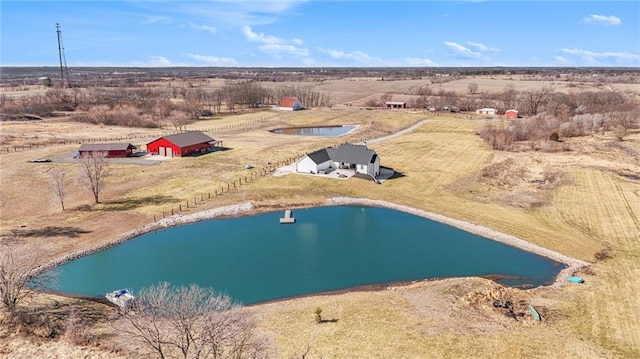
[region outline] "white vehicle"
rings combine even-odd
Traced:
[[[136,298],[133,295],[129,290],[125,289],[120,289],[106,294],[106,299],[120,307],[124,308]]]

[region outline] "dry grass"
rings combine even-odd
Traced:
[[[494,290],[496,285],[484,280],[449,280],[393,290],[345,293],[340,295],[311,297],[251,307],[260,318],[260,325],[278,344],[279,358],[300,357],[310,344],[309,358],[328,357],[382,358],[465,357],[635,357],[640,350],[640,282],[639,245],[640,182],[617,176],[621,168],[639,174],[637,159],[618,152],[615,156],[593,144],[588,151],[575,150],[570,153],[508,154],[516,160],[533,156],[542,168],[558,170],[574,180],[551,188],[538,188],[521,182],[517,190],[539,192],[549,201],[537,208],[510,207],[496,199],[513,190],[477,180],[486,166],[506,160],[505,154],[494,154],[476,134],[476,122],[453,117],[436,117],[412,133],[371,145],[380,155],[384,166],[392,167],[402,175],[381,185],[355,179],[339,181],[310,176],[261,177],[246,185],[197,205],[191,211],[251,200],[260,210],[318,204],[336,195],[379,199],[415,207],[486,226],[582,260],[594,261],[594,254],[610,246],[612,258],[594,263],[583,286],[571,285],[556,289],[545,288],[520,292],[521,298],[540,307],[546,320],[539,324],[530,320],[515,322],[485,303],[468,302],[469,296]],[[154,166],[115,165],[99,206],[90,205],[90,192],[76,185],[67,201],[71,210],[62,213],[50,197],[47,187],[46,170],[54,165],[77,171],[73,163],[33,164],[26,160],[74,153],[77,146],[62,146],[0,155],[2,215],[0,223],[4,232],[18,229],[35,231],[50,225],[75,228],[89,233],[30,237],[54,257],[101,243],[124,231],[149,223],[153,215],[250,173],[244,167],[248,162],[260,167],[267,162],[277,162],[323,146],[368,137],[377,137],[402,129],[424,118],[423,114],[391,111],[341,110],[308,110],[285,115],[263,122],[254,122],[261,114],[227,117],[193,124],[193,128],[236,126],[211,133],[231,149],[199,157],[172,159]],[[275,135],[268,129],[320,123],[361,125],[355,133],[336,139]],[[324,318],[338,321],[316,324],[314,318],[315,307],[322,307]],[[625,144],[637,152],[640,140],[636,133]],[[87,127],[87,135],[98,129]]]

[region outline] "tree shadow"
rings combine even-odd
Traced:
[[[75,238],[82,234],[91,233],[91,231],[87,231],[76,227],[64,226],[66,227],[54,226],[47,226],[47,227],[36,229],[16,229],[12,230],[13,235],[17,237],[27,238],[32,237],[55,237],[62,236],[71,238]]]
[[[322,323],[336,323],[340,320],[339,319],[334,319],[336,318],[332,319],[323,319],[319,322]]]
[[[124,211],[133,209],[149,205],[161,205],[169,203],[176,203],[180,201],[174,197],[162,195],[156,195],[152,196],[148,196],[139,198],[127,198],[113,201],[101,202],[105,207],[103,208],[108,211]]]

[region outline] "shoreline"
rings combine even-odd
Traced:
[[[589,265],[588,263],[536,245],[516,237],[496,231],[479,225],[411,207],[381,200],[375,200],[364,198],[342,197],[333,197],[318,206],[343,205],[358,205],[387,208],[415,215],[444,224],[532,253],[543,256],[567,265],[565,269],[561,270],[554,281],[548,285],[535,288],[556,288],[561,287],[568,277],[578,270]],[[114,239],[93,247],[66,255],[41,266],[37,274],[50,270],[74,260],[112,247],[139,236],[158,230],[180,225],[193,223],[223,217],[238,217],[252,212],[261,213],[277,211],[273,209],[266,209],[256,208],[251,201],[238,204],[225,206],[186,215],[177,214],[167,217],[145,226],[118,235]],[[433,278],[415,281],[369,285],[367,290],[384,290],[390,286],[403,286],[418,282],[442,281],[449,278]],[[317,293],[305,295],[300,297],[309,297],[318,295],[339,294],[354,291],[361,291],[363,286],[324,293]],[[300,298],[296,296],[251,305],[257,305]],[[56,292],[49,293],[68,296],[68,294]],[[297,208],[306,208],[309,206],[302,206]],[[481,276],[473,278],[485,278]]]

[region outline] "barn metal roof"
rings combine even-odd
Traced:
[[[298,97],[285,97],[281,100],[280,104],[280,108],[281,107],[293,108],[295,106],[296,102],[298,99]]]
[[[215,140],[209,136],[199,131],[189,131],[181,133],[165,136],[163,138],[172,143],[180,147],[184,147],[198,144],[205,143],[215,142]]]
[[[134,149],[138,148],[130,143],[91,143],[89,144],[82,144],[79,149],[79,151],[83,152],[87,151],[88,152],[111,151],[124,151],[130,149]]]

